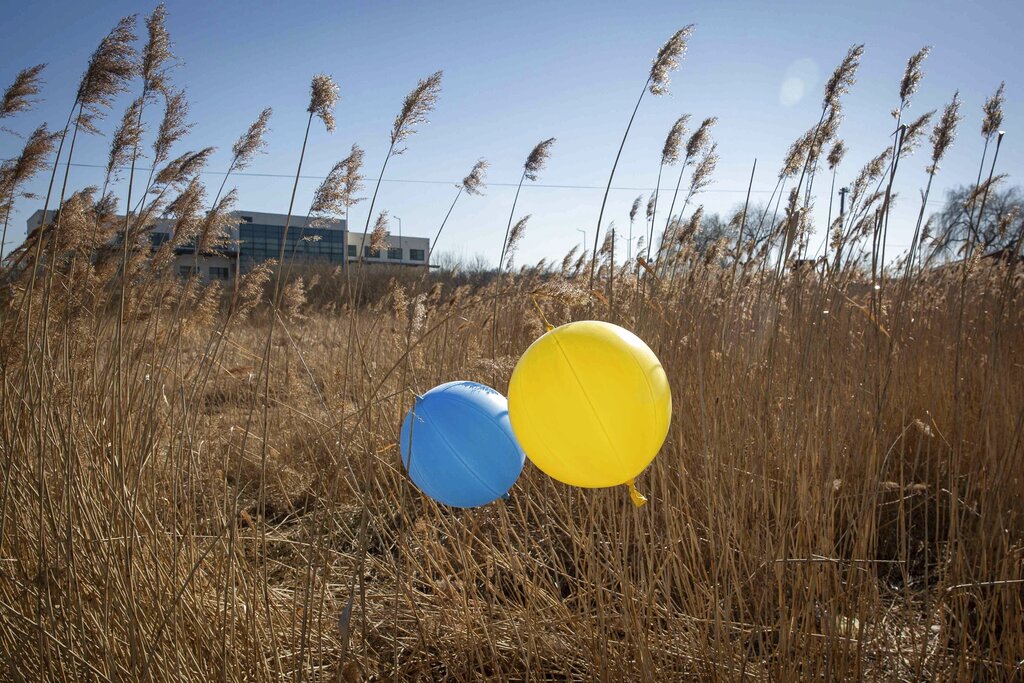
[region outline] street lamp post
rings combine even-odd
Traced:
[[[580,228],[576,229],[578,232],[582,233],[583,237],[582,240],[583,252],[582,252],[585,257],[586,251],[586,233],[585,229],[578,229]]]

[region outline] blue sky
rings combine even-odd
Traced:
[[[849,148],[836,187],[852,180],[862,164],[887,146],[905,60],[925,43],[934,46],[910,115],[941,108],[959,88],[965,117],[958,137],[937,178],[931,208],[939,208],[944,188],[973,181],[981,151],[981,103],[1005,79],[1005,137],[998,168],[1019,182],[1024,163],[1019,124],[1024,120],[1024,67],[1019,32],[1024,23],[1024,3],[884,2],[558,2],[207,2],[171,0],[168,27],[182,63],[172,80],[188,91],[195,128],[180,149],[218,146],[210,171],[227,169],[231,144],[266,105],[274,108],[268,150],[248,171],[283,177],[236,177],[241,208],[284,213],[301,144],[311,75],[323,70],[341,85],[335,134],[314,126],[302,174],[321,177],[356,142],[367,151],[367,175],[376,176],[386,150],[391,122],[406,93],[423,77],[440,68],[444,71],[443,91],[436,112],[389,168],[376,207],[401,217],[404,234],[433,235],[455,192],[453,186],[480,156],[491,162],[486,196],[461,199],[436,250],[496,260],[523,160],[538,140],[557,137],[551,160],[538,183],[524,188],[516,214],[532,214],[518,262],[560,257],[580,239],[579,227],[593,235],[603,190],[543,186],[604,186],[630,112],[658,48],[678,27],[697,24],[683,66],[672,76],[671,95],[644,98],[613,184],[625,188],[654,188],[664,135],[679,114],[720,117],[714,134],[721,158],[714,184],[696,200],[710,212],[727,212],[743,201],[753,159],[758,158],[753,199],[767,198],[788,145],[819,118],[822,83],[854,42],[867,44],[857,84],[845,99],[845,118],[840,134]],[[155,3],[34,2],[13,4],[4,11],[9,30],[0,46],[0,82],[4,88],[24,65],[48,62],[41,105],[9,124],[25,134],[43,119],[55,127],[63,123],[88,56],[121,15],[150,12]],[[891,254],[910,242],[928,153],[924,147],[902,167],[889,239]],[[621,235],[628,230],[628,209],[640,189],[612,190],[604,222],[615,221]],[[104,165],[109,137],[94,136],[80,142],[75,161]],[[102,183],[102,169],[74,167],[70,187]],[[35,204],[21,203],[12,222],[17,241]],[[297,206],[304,213],[318,179],[300,181]],[[820,177],[816,202],[823,221],[828,204],[828,178]],[[7,134],[0,135],[0,157],[15,155],[21,142]],[[135,90],[108,117],[103,128],[111,129]],[[353,210],[352,226],[362,226],[368,201]],[[205,180],[215,190],[220,178],[210,174]],[[153,108],[150,127],[154,129],[160,112]]]

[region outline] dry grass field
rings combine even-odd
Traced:
[[[828,263],[794,266],[809,236],[813,179],[835,142],[840,95],[854,82],[856,47],[835,73],[819,122],[796,144],[780,175],[794,186],[775,221],[742,212],[740,235],[764,235],[697,247],[700,216],[637,218],[662,246],[627,264],[607,251],[484,274],[384,270],[359,263],[346,270],[269,264],[224,285],[172,276],[172,247],[151,252],[145,226],[160,214],[176,220],[174,244],[217,250],[235,197],[222,186],[211,202],[198,180],[205,153],[170,154],[186,129],[162,65],[166,39],[158,10],[137,43],[127,22],[106,38],[91,61],[66,129],[36,131],[0,179],[6,219],[27,176],[51,175],[47,207],[61,209],[3,263],[0,311],[0,678],[13,681],[408,680],[1019,680],[1024,674],[1024,287],[1017,258],[990,260],[967,244],[960,258],[936,269],[915,254],[893,262],[882,254],[895,159],[913,151],[937,164],[956,133],[958,103],[911,126],[857,178],[847,215],[836,220]],[[422,496],[406,477],[397,450],[399,423],[415,395],[450,379],[476,380],[504,391],[519,355],[544,331],[542,316],[555,325],[588,317],[612,321],[639,334],[659,356],[671,382],[674,415],[665,447],[636,484],[651,502],[637,509],[625,489],[578,490],[553,482],[529,464],[508,499],[474,511],[445,508]],[[135,193],[114,199],[102,188],[61,188],[77,135],[87,135],[115,94],[142,94],[113,129],[110,168],[133,167],[142,144],[158,172],[123,171]],[[667,143],[663,163],[693,168],[675,209],[685,211],[715,168],[709,124]],[[337,166],[307,213],[336,215],[356,203],[362,154]],[[393,149],[425,120],[441,88],[437,73],[410,94],[394,122]],[[333,127],[332,83],[316,77],[308,121]],[[37,74],[27,73],[5,97],[3,116],[26,110]],[[652,92],[683,51],[671,41],[658,55],[645,91]],[[261,144],[259,121],[236,144],[234,170],[243,168]],[[522,169],[527,182],[541,172],[549,149],[541,143]],[[997,144],[996,97],[983,133],[989,161]],[[504,246],[511,253],[525,226],[512,210]],[[165,107],[164,125],[143,131],[143,111]],[[983,206],[994,180],[980,177],[971,212]],[[899,108],[917,87],[912,59]],[[1010,215],[1005,228],[1020,235],[1021,217]],[[462,188],[479,192],[482,168]]]

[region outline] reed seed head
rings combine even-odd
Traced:
[[[389,221],[387,211],[382,211],[378,216],[370,237],[370,249],[379,250],[387,249],[389,245],[387,238]]]
[[[512,228],[510,232],[508,242],[506,248],[506,261],[505,268],[508,269],[512,267],[514,255],[525,233],[525,228],[531,215],[526,215],[517,221]]]
[[[461,187],[468,195],[483,195],[484,179],[488,165],[487,161],[481,158],[475,163],[470,172],[461,182]]]
[[[674,165],[679,159],[679,153],[682,140],[685,136],[687,131],[686,126],[690,118],[690,114],[684,114],[677,119],[671,128],[667,136],[662,150],[661,163],[664,165]]]
[[[907,64],[900,86],[899,92],[901,107],[907,106],[911,97],[916,93],[923,78],[923,72],[921,68],[922,63],[930,53],[932,46],[925,46],[909,58]]]
[[[269,120],[272,114],[272,109],[268,106],[260,114],[257,120],[251,124],[247,131],[236,141],[232,148],[233,154],[233,168],[239,170],[246,168],[256,154],[262,151],[266,145],[265,136],[269,129]]]
[[[310,88],[310,102],[307,111],[322,120],[328,132],[333,132],[335,128],[334,108],[340,96],[338,86],[329,75],[321,73],[313,77]]]
[[[153,164],[157,165],[164,162],[168,158],[171,147],[185,136],[192,129],[192,124],[187,123],[187,118],[189,106],[188,101],[183,91],[171,91],[164,89],[165,105],[164,114],[153,144],[154,155]]]
[[[632,205],[629,213],[629,217],[630,223],[633,223],[641,205],[643,197],[642,195],[638,195],[635,199]]]
[[[855,76],[864,50],[864,44],[857,44],[850,47],[845,57],[826,83],[823,100],[823,107],[840,108],[839,98],[847,93],[856,80]]]
[[[847,150],[845,143],[841,140],[836,140],[833,144],[831,149],[827,157],[827,162],[829,170],[835,170],[842,161]]]
[[[531,181],[537,181],[539,173],[545,166],[550,155],[550,150],[556,139],[552,137],[542,141],[535,146],[529,155],[524,165],[524,176]]]
[[[38,127],[29,137],[21,152],[16,158],[8,160],[0,164],[0,223],[7,221],[15,198],[32,196],[19,192],[19,187],[47,166],[47,159],[56,145],[59,135],[48,130],[45,124]]]
[[[41,73],[45,67],[45,63],[24,69],[19,72],[14,81],[4,92],[0,104],[0,120],[30,109],[36,100],[32,99],[39,93],[41,82]]]
[[[710,133],[711,129],[717,122],[717,117],[709,117],[704,119],[698,129],[692,134],[687,143],[686,148],[686,156],[690,159],[694,159],[706,148],[710,141]]]
[[[416,132],[416,127],[428,122],[428,116],[434,109],[439,97],[443,72],[439,70],[424,79],[420,80],[417,85],[405,98],[400,112],[395,118],[391,135],[391,143],[394,148],[393,154],[401,154],[406,150],[400,146],[403,141]]]
[[[981,132],[984,137],[989,138],[1000,130],[1003,120],[1003,112],[1002,107],[1004,100],[1005,82],[1001,82],[995,93],[986,100],[983,106],[984,117]]]
[[[149,90],[156,92],[164,92],[167,86],[166,75],[169,68],[169,64],[174,58],[168,33],[165,25],[167,13],[165,5],[161,3],[154,10],[146,20],[148,36],[147,42],[142,51],[140,70],[142,77]]]
[[[717,153],[717,143],[713,143],[706,151],[694,170],[691,182],[691,192],[694,193],[698,192],[707,186],[712,182],[712,177],[720,157]]]
[[[652,64],[649,79],[650,83],[649,88],[652,95],[661,95],[667,93],[671,72],[678,68],[687,48],[687,42],[693,31],[694,25],[690,24],[676,32],[659,50]]]
[[[906,157],[914,152],[924,139],[926,129],[935,113],[934,110],[922,115],[912,122],[903,126],[904,129],[902,141],[902,149],[901,156]]]
[[[215,147],[208,147],[198,151],[189,151],[170,161],[156,174],[155,181],[156,185],[179,185],[187,182],[201,171],[214,151]]]
[[[598,253],[602,256],[606,256],[610,255],[612,251],[614,222],[611,222],[606,231],[604,239]]]
[[[930,138],[933,148],[929,172],[933,173],[937,171],[939,163],[945,155],[955,138],[957,126],[962,117],[959,111],[961,103],[958,90],[944,109],[939,121],[933,129]]]
[[[97,132],[95,122],[102,117],[103,109],[110,107],[115,96],[126,90],[128,82],[137,73],[136,54],[133,44],[136,39],[134,31],[136,16],[132,15],[121,19],[115,27],[101,42],[91,57],[78,89],[77,98],[81,111],[78,120],[79,126],[89,132]]]
[[[121,166],[129,162],[140,143],[143,131],[140,122],[140,116],[143,105],[142,96],[134,100],[125,111],[120,123],[114,132],[111,142],[106,170],[107,179],[114,177],[114,172]]]
[[[362,189],[363,177],[360,172],[364,156],[363,150],[354,144],[349,155],[344,159],[336,163],[314,194],[314,198],[310,210],[310,215],[319,218],[330,218],[341,214],[345,209],[363,200],[354,196]]]

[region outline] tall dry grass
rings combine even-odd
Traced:
[[[806,249],[815,175],[824,149],[837,147],[839,97],[851,84],[859,49],[855,46],[830,80],[820,121],[794,144],[772,197],[778,212],[785,181],[794,182],[781,219],[737,213],[738,239],[696,248],[701,212],[668,216],[655,259],[616,265],[610,254],[566,255],[560,267],[525,267],[502,278],[323,268],[315,272],[265,263],[223,292],[218,285],[173,278],[173,248],[194,241],[216,250],[226,223],[223,185],[208,212],[198,175],[211,151],[163,154],[140,204],[119,216],[112,197],[91,187],[73,192],[3,265],[0,340],[0,649],[5,680],[743,680],[1015,680],[1024,667],[1024,446],[1024,289],[1016,260],[993,262],[976,253],[943,269],[924,268],[914,253],[889,268],[881,254],[893,178],[907,167],[909,130],[857,174],[848,211],[829,226],[833,251],[820,270],[790,267]],[[671,381],[675,413],[666,446],[638,483],[652,503],[638,510],[621,490],[572,490],[528,466],[508,501],[465,512],[435,505],[412,488],[397,457],[398,425],[414,394],[456,377],[505,385],[518,356],[544,329],[539,313],[555,325],[591,315],[631,328],[656,350]],[[21,165],[3,165],[0,193],[10,203],[55,147],[51,188],[71,163],[55,137],[38,128]],[[348,158],[309,213],[325,218],[356,205],[360,163]],[[437,73],[396,119],[390,157],[437,99]],[[957,97],[933,129],[928,185],[957,130]],[[232,168],[242,168],[261,147],[269,111],[235,144]],[[150,252],[146,226],[160,213],[176,221],[170,245]],[[78,123],[93,126],[111,99],[103,93],[74,106]],[[698,197],[714,163],[693,163],[685,205]],[[331,128],[333,95],[307,111]],[[685,158],[715,156],[705,130]],[[121,59],[99,82],[123,89]],[[163,41],[161,9],[150,18],[150,41]],[[982,215],[989,186],[979,175],[976,209]],[[123,56],[128,21],[112,34]],[[123,121],[140,121],[145,95]],[[145,130],[129,135],[134,159]],[[899,107],[921,80],[912,73]],[[919,221],[915,251],[926,238]]]

